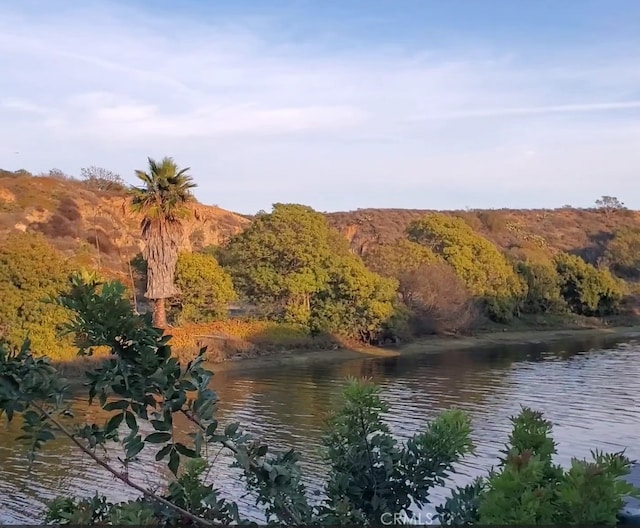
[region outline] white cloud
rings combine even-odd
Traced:
[[[632,184],[640,170],[637,146],[640,142],[638,86],[640,71],[636,49],[599,62],[578,49],[539,63],[526,62],[510,49],[456,51],[391,48],[373,44],[364,50],[331,49],[308,42],[283,44],[266,19],[257,24],[164,17],[112,4],[90,3],[80,8],[52,2],[52,6],[36,14],[0,6],[0,69],[13,73],[0,85],[0,120],[11,125],[0,130],[0,141],[11,151],[21,151],[20,161],[0,153],[0,161],[38,171],[57,166],[71,172],[90,164],[106,165],[128,176],[150,156],[174,155],[181,164],[191,166],[199,182],[201,199],[245,211],[268,207],[272,201],[308,201],[322,209],[331,209],[341,186],[359,190],[350,197],[351,208],[368,206],[379,194],[389,200],[388,206],[436,207],[456,205],[456,193],[520,193],[512,199],[529,198],[545,188],[565,193],[557,202],[570,201],[571,194],[626,192],[626,203],[640,207],[640,195]]]

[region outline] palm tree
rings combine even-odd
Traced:
[[[147,288],[145,296],[153,302],[153,324],[158,328],[167,328],[165,299],[174,297],[178,292],[174,282],[175,269],[179,250],[183,235],[183,227],[182,220],[190,213],[186,203],[194,199],[191,191],[196,185],[188,174],[189,168],[179,169],[172,158],[166,157],[159,163],[148,157],[149,168],[148,172],[136,170],[136,175],[145,185],[131,188],[133,210],[142,214],[141,229],[146,245],[143,256],[147,262]]]

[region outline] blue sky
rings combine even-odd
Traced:
[[[115,170],[132,183],[135,168],[144,168],[147,157],[173,156],[179,165],[191,167],[200,201],[246,213],[269,208],[273,202],[302,202],[323,211],[375,207],[437,208],[590,206],[602,194],[618,196],[629,206],[640,209],[640,2],[633,0],[507,0],[427,0],[181,1],[3,0],[0,4],[0,167],[38,172],[55,167],[72,174],[91,164]]]

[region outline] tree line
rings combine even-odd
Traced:
[[[352,253],[345,238],[328,224],[325,216],[304,205],[275,203],[271,212],[258,212],[249,227],[219,247],[209,247],[195,253],[179,252],[195,186],[188,168],[181,169],[170,157],[157,161],[149,158],[147,169],[135,171],[140,185],[129,188],[130,204],[141,217],[140,231],[145,243],[143,258],[146,287],[145,295],[151,302],[154,323],[158,328],[189,323],[204,323],[227,317],[229,303],[236,301],[253,308],[253,317],[301,326],[311,335],[333,334],[371,344],[431,333],[455,333],[469,331],[482,318],[504,324],[529,314],[577,315],[603,317],[618,314],[626,288],[620,277],[633,278],[640,275],[640,231],[628,228],[616,233],[598,267],[577,256],[563,252],[534,259],[517,259],[474,230],[463,218],[433,212],[410,223],[404,236],[392,243],[379,245],[362,258]],[[63,316],[61,312],[47,312],[39,298],[65,286],[71,264],[55,254],[37,235],[13,234],[0,249],[0,287],[7,301],[0,308],[0,336],[17,345],[29,331],[36,349],[44,349],[55,342],[55,328]],[[112,178],[94,169],[89,177],[110,182]],[[40,267],[27,265],[31,262],[42,263]]]

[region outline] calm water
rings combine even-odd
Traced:
[[[631,458],[640,458],[640,341],[614,342],[601,340],[518,347],[505,347],[473,352],[449,352],[419,357],[358,359],[326,364],[312,364],[237,372],[221,372],[215,376],[213,384],[222,401],[219,412],[220,423],[238,419],[247,430],[274,445],[298,448],[302,452],[307,481],[312,494],[320,494],[318,482],[323,471],[319,459],[319,437],[324,415],[339,404],[341,390],[347,376],[368,376],[382,385],[384,397],[392,405],[388,420],[395,433],[404,437],[419,431],[425,422],[444,409],[452,407],[462,408],[471,414],[477,454],[462,464],[455,479],[457,483],[465,483],[494,464],[510,429],[509,418],[524,404],[543,411],[554,424],[554,435],[559,445],[558,462],[568,463],[571,456],[588,457],[592,448],[610,451],[625,449]],[[92,495],[98,489],[114,501],[132,496],[121,485],[76,452],[63,440],[52,441],[28,474],[23,449],[14,442],[17,428],[4,429],[0,429],[0,523],[23,524],[38,521],[45,501],[59,494]],[[243,495],[233,470],[228,469],[228,460],[221,454],[210,477],[233,498]],[[145,464],[148,472],[136,474],[137,481],[160,486],[166,475],[165,469],[154,462]],[[99,420],[96,409],[87,410],[82,401],[76,401],[76,413],[88,414]],[[437,490],[434,503],[446,496],[446,490]],[[153,460],[153,453],[144,453],[145,458]],[[240,500],[250,509],[249,499]]]

